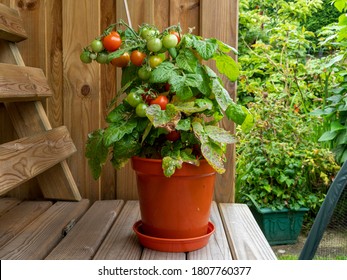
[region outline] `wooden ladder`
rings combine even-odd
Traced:
[[[18,11],[1,4],[0,6],[0,103],[3,103],[15,130],[20,139],[5,143],[0,145],[0,196],[19,186],[32,178],[36,177],[43,195],[47,199],[67,200],[80,201],[81,196],[65,159],[77,151],[66,127],[52,128],[46,114],[41,101],[45,98],[54,95],[43,72],[41,69],[26,66],[17,47],[16,43],[26,39],[27,35],[23,27],[23,23]]]

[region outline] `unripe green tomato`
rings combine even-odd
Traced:
[[[134,92],[130,92],[126,98],[126,100],[130,105],[131,106],[135,108],[136,106],[142,102],[142,99],[139,95]]]
[[[146,117],[146,110],[148,107],[148,105],[144,103],[141,103],[137,105],[135,111],[136,111],[136,115],[140,117]]]
[[[178,43],[178,38],[173,34],[168,34],[163,37],[162,43],[165,48],[167,48],[167,49],[176,47],[176,46]]]
[[[85,50],[85,51],[82,52],[80,56],[80,60],[84,63],[90,63],[92,62],[92,58],[90,56],[90,52]]]
[[[91,49],[95,52],[97,53],[101,52],[104,48],[102,41],[100,40],[95,39],[95,40],[92,41],[90,45]]]
[[[108,54],[105,52],[99,52],[97,55],[96,61],[101,64],[103,64],[107,63],[108,59]]]
[[[146,67],[141,67],[138,71],[138,75],[140,79],[144,80],[148,80],[149,79],[151,75],[151,71],[147,70]]]
[[[162,47],[162,43],[160,39],[158,38],[153,38],[147,41],[147,46],[148,50],[152,52],[156,52],[160,51]]]

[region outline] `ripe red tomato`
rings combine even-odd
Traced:
[[[107,51],[112,52],[118,49],[121,45],[122,41],[120,36],[118,32],[114,31],[112,31],[102,39],[102,42],[104,47]]]
[[[168,105],[168,99],[167,97],[163,95],[159,95],[158,97],[151,101],[150,105],[156,104],[160,106],[161,108],[161,110],[165,110],[166,108],[167,103]]]
[[[130,56],[129,53],[125,52],[124,54],[118,57],[113,59],[111,62],[111,64],[117,67],[122,67],[122,68],[127,66],[130,60]]]
[[[174,141],[173,142],[178,140],[180,137],[180,132],[176,130],[174,130],[172,131],[166,135],[166,139],[170,141]]]
[[[132,51],[132,52],[130,56],[130,59],[133,64],[137,66],[141,66],[143,63],[146,56],[146,54],[137,50],[136,50]]]

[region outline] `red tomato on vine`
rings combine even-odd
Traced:
[[[122,40],[118,32],[114,31],[112,31],[102,39],[102,42],[104,47],[107,51],[112,52],[116,50],[121,46]]]

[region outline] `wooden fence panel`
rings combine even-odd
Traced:
[[[88,198],[92,201],[100,199],[137,199],[137,194],[134,174],[129,164],[122,170],[115,172],[109,162],[105,167],[101,177],[98,181],[93,180],[84,154],[87,134],[93,130],[105,125],[104,119],[107,105],[114,96],[119,85],[120,71],[115,69],[110,65],[99,65],[95,63],[86,65],[80,62],[79,57],[82,47],[87,45],[108,25],[121,19],[127,21],[124,5],[124,0],[36,0],[0,0],[0,2],[18,10],[23,18],[28,36],[28,39],[18,44],[26,65],[43,69],[55,95],[46,102],[47,115],[53,127],[66,125],[77,148],[78,152],[68,160],[69,165],[83,198]],[[144,22],[154,24],[161,29],[180,22],[183,32],[187,32],[189,27],[194,27],[193,33],[208,37],[216,37],[237,48],[237,24],[238,0],[127,0],[132,26],[136,27]],[[225,202],[234,200],[235,155],[233,147],[228,153],[228,157],[232,159],[227,168],[227,173],[222,176],[218,176],[215,195],[216,200]],[[0,143],[10,140],[16,135],[8,124],[7,117],[3,107],[0,103]],[[231,93],[235,98],[235,84],[226,84]],[[234,130],[233,123],[225,122],[224,127]]]

